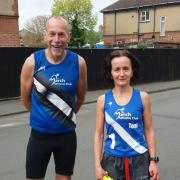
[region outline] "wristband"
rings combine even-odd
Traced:
[[[148,158],[150,159],[148,160],[153,161],[156,163],[160,162],[159,161],[159,157],[157,156],[153,157]]]

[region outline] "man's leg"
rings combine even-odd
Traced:
[[[29,180],[44,180],[45,175],[47,167],[49,161],[51,156],[50,143],[49,139],[43,138],[45,137],[41,138],[36,135],[33,134],[35,133],[31,133],[27,147],[26,158],[26,178]]]
[[[56,174],[56,180],[71,180],[71,176],[67,176],[61,175]]]
[[[54,159],[55,163],[56,176],[56,180],[70,180],[73,173],[74,166],[75,162],[76,152],[77,145],[76,134],[74,130],[73,132],[65,133],[67,134],[58,135],[55,140],[55,146],[53,150]]]

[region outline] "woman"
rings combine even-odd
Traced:
[[[154,180],[159,180],[159,171],[157,166],[158,158],[156,155],[156,151],[155,134],[152,122],[152,115],[149,95],[145,92],[132,87],[131,82],[139,77],[140,66],[136,58],[128,50],[116,50],[107,55],[104,65],[104,76],[106,80],[113,84],[113,88],[98,98],[97,102],[96,123],[96,127],[94,141],[95,169],[97,180],[102,180],[103,176],[108,175],[114,180],[149,180],[150,178]],[[105,142],[104,140],[104,125],[106,128],[106,133]],[[104,152],[102,155],[103,149],[103,141],[104,141]]]

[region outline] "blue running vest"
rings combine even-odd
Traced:
[[[129,102],[125,105],[121,105],[117,104],[113,95],[112,90],[108,91],[105,95],[104,111],[105,113],[105,123],[107,134],[104,145],[104,151],[108,154],[113,156],[124,157],[128,157],[135,156],[139,154],[142,154],[147,151],[147,146],[144,135],[143,122],[143,106],[140,94],[140,91],[136,89],[133,89],[132,96]]]
[[[41,132],[53,134],[64,133],[74,130],[76,126],[76,122],[75,121],[76,117],[75,110],[76,92],[79,76],[79,70],[78,55],[68,50],[65,59],[61,63],[57,64],[51,64],[46,58],[45,51],[44,49],[38,51],[34,53],[35,62],[34,75],[34,80],[31,99],[30,124],[31,128]]]

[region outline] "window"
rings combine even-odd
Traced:
[[[165,25],[166,17],[164,16],[160,16],[160,36],[165,36]]]
[[[145,22],[150,20],[149,11],[141,11],[140,14],[140,20],[141,22]]]

